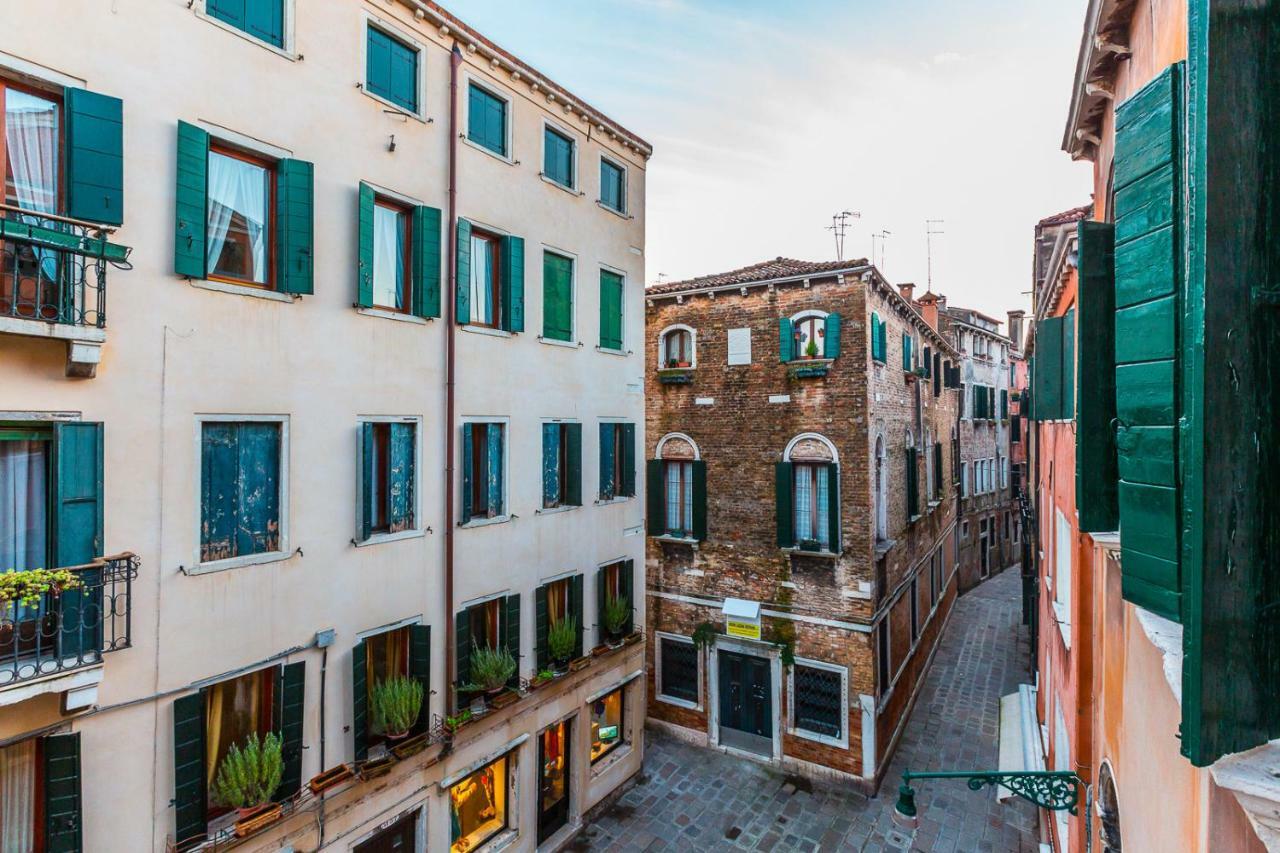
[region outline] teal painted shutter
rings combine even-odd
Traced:
[[[361,183],[358,189],[358,235],[357,304],[362,307],[371,307],[373,303],[375,256],[374,239],[375,193],[371,186]]]
[[[466,219],[458,218],[456,226],[455,243],[456,262],[455,281],[455,321],[460,324],[470,323],[471,246],[471,223]]]
[[[560,341],[570,341],[572,336],[572,261],[562,256],[543,251],[543,337]]]
[[[473,425],[465,422],[462,426],[462,483],[461,522],[465,523],[471,519],[474,512],[472,504],[473,479],[476,474],[472,469],[473,449]]]
[[[279,732],[282,742],[283,772],[281,783],[276,795],[277,800],[288,798],[297,793],[301,787],[304,715],[305,697],[305,661],[281,665],[277,681],[279,709]]]
[[[775,504],[777,543],[779,547],[788,548],[795,546],[793,488],[794,475],[792,463],[780,462],[775,464]]]
[[[1062,358],[1062,382],[1061,415],[1064,420],[1072,420],[1075,416],[1075,361],[1076,313],[1074,307],[1064,315],[1062,330],[1063,339]]]
[[[281,292],[302,295],[314,294],[313,254],[314,234],[314,168],[312,163],[293,159],[282,159],[277,164],[277,254],[279,269],[279,288]]]
[[[870,323],[870,349],[872,360],[881,361],[880,348],[881,332],[879,316],[876,312],[872,312]]]
[[[576,619],[577,627],[577,632],[574,649],[574,657],[580,657],[584,654],[583,643],[583,609],[583,576],[579,574],[570,578],[570,611]]]
[[[43,770],[45,842],[44,850],[48,853],[79,853],[83,846],[80,733],[44,736],[41,743],[44,762]]]
[[[1120,477],[1118,500],[1122,553],[1122,592],[1125,599],[1178,622],[1182,587],[1180,572],[1179,495],[1176,468],[1177,382],[1178,374],[1177,293],[1181,283],[1183,237],[1181,169],[1182,65],[1173,66],[1117,108],[1115,170],[1115,337],[1118,469]]]
[[[1007,389],[1001,389],[999,393],[1000,417],[1001,420],[1008,420],[1009,415],[1008,410],[1008,393]]]
[[[411,735],[423,734],[428,731],[430,723],[430,707],[431,630],[429,625],[416,624],[409,626],[410,639],[409,676],[419,682],[423,688],[423,701],[419,715],[410,730]]]
[[[825,318],[824,351],[824,357],[828,359],[834,359],[839,357],[841,340],[841,316],[837,313],[831,313]]]
[[[490,516],[499,516],[505,514],[503,472],[504,468],[503,455],[503,426],[496,424],[490,424],[487,430],[487,444],[488,482],[487,486],[488,498],[488,504]]]
[[[622,442],[623,455],[622,468],[623,481],[621,485],[620,494],[624,496],[631,497],[635,495],[635,423],[626,423],[621,425],[623,435]]]
[[[615,486],[613,479],[615,447],[614,442],[614,434],[615,424],[602,422],[599,427],[600,454],[599,481],[599,499],[608,501],[614,497]]]
[[[665,492],[663,478],[663,461],[658,459],[646,460],[646,525],[648,535],[659,536],[666,533],[665,500]]]
[[[704,541],[707,537],[707,502],[706,463],[702,460],[691,461],[692,479],[692,537],[698,541]]]
[[[904,332],[901,336],[901,354],[902,366],[905,371],[910,371],[911,367],[911,338]]]
[[[416,521],[414,512],[415,504],[415,439],[416,425],[412,423],[394,422],[390,424],[388,494],[388,518],[390,533],[414,529]]]
[[[582,506],[582,432],[580,423],[572,423],[563,425],[567,432],[567,446],[568,458],[566,467],[568,478],[568,483],[562,484],[563,500],[568,504],[574,506]]]
[[[416,206],[413,212],[411,257],[413,272],[412,313],[422,318],[436,318],[440,317],[441,275],[441,243],[442,215],[439,209],[426,206]]]
[[[829,496],[828,503],[828,526],[830,549],[833,553],[839,553],[841,549],[841,527],[840,490],[839,467],[836,463],[827,465],[828,473]]]
[[[463,610],[455,615],[455,666],[456,686],[470,683],[470,654],[472,646],[472,641],[470,635],[470,620],[469,611]]]
[[[176,172],[174,269],[176,274],[193,278],[202,279],[206,277],[207,194],[209,134],[198,127],[179,120],[177,139]]]
[[[621,595],[624,596],[629,606],[627,619],[623,627],[623,635],[629,635],[635,631],[634,622],[634,616],[636,609],[636,597],[634,581],[634,560],[629,559],[624,561],[620,570],[621,574]]]
[[[367,666],[367,648],[366,641],[362,640],[352,648],[352,698],[353,702],[352,727],[355,761],[365,761],[368,757],[368,738],[369,732]]]
[[[1062,419],[1064,408],[1062,398],[1062,362],[1064,317],[1046,317],[1040,323],[1036,332],[1036,371],[1034,391],[1039,419],[1047,421]]]
[[[547,668],[550,662],[550,656],[548,639],[549,629],[549,618],[547,602],[547,585],[541,585],[535,589],[535,665],[538,672]]]
[[[235,501],[238,466],[238,433],[235,423],[207,422],[202,425],[201,476],[201,561],[206,562],[234,555],[234,540],[237,524]]]
[[[544,423],[542,433],[543,444],[542,463],[543,507],[551,507],[563,502],[563,484],[559,483],[559,454],[561,425],[556,423]]]
[[[237,555],[271,552],[279,548],[279,519],[281,434],[279,424],[270,422],[248,422],[235,425],[238,435],[238,475],[236,510],[235,547]]]
[[[65,174],[68,216],[93,222],[115,225],[123,224],[123,132],[122,103],[120,99],[77,88],[67,88],[64,92],[64,106],[66,126],[65,151]]]
[[[370,423],[362,423],[361,429],[361,541],[366,541],[372,536],[372,521],[375,514],[375,502],[377,498],[373,488],[375,477],[373,469],[374,459],[374,425]]]
[[[508,682],[508,686],[516,686],[519,682],[521,669],[519,664],[521,658],[520,635],[520,596],[519,593],[505,597],[505,615],[504,626],[506,647],[517,663],[516,671]]]
[[[1087,532],[1111,531],[1118,528],[1118,474],[1114,424],[1116,416],[1115,376],[1116,331],[1115,318],[1115,227],[1107,223],[1084,221],[1078,224],[1078,277],[1077,302],[1081,341],[1077,352],[1076,459],[1075,484],[1080,529]]]
[[[103,424],[91,422],[57,423],[54,428],[55,443],[54,454],[56,492],[53,531],[56,567],[72,567],[86,564],[103,554]],[[58,608],[61,615],[61,651],[64,656],[81,655],[87,660],[95,659],[101,651],[102,607],[101,568],[81,572],[86,588],[66,591],[59,597]]]
[[[788,318],[779,318],[779,352],[780,362],[785,363],[792,361],[794,358],[794,334],[792,321]]]
[[[202,691],[176,699],[174,703],[174,780],[175,836],[179,850],[188,849],[206,839],[206,821],[205,712],[205,697]]]
[[[600,348],[619,350],[623,349],[623,306],[624,284],[622,276],[607,270],[600,270]]]
[[[524,332],[524,239],[513,236],[504,236],[501,242],[501,258],[500,267],[502,279],[501,284],[503,307],[502,316],[505,330],[515,333]]]

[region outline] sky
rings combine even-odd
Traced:
[[[836,260],[832,215],[851,210],[843,258],[872,257],[872,234],[890,233],[875,245],[876,259],[890,282],[915,281],[918,296],[927,285],[926,220],[942,220],[932,241],[932,290],[1003,320],[1006,310],[1029,307],[1033,228],[1038,219],[1090,201],[1091,166],[1074,162],[1060,149],[1087,0],[638,0],[455,0],[447,6],[458,16],[654,146],[647,170],[646,283],[724,271],[779,256],[813,260]]]

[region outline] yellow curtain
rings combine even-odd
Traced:
[[[485,620],[486,639],[490,648],[496,649],[500,644],[500,636],[498,630],[499,610],[503,599],[497,599],[486,604],[484,616]]]
[[[553,625],[559,622],[567,614],[568,581],[561,581],[553,583],[548,589],[547,602],[549,624]]]
[[[407,676],[409,671],[408,652],[408,628],[401,628],[367,638],[366,675],[367,689],[371,689],[377,683],[395,676]]]
[[[242,745],[252,733],[257,732],[262,698],[263,672],[256,672],[210,686],[206,695],[206,767],[207,781],[210,792],[219,765],[233,744]]]

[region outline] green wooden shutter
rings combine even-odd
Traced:
[[[429,625],[416,624],[409,626],[410,641],[409,676],[419,682],[423,688],[423,701],[419,715],[410,730],[413,735],[426,733],[430,726],[430,709],[431,629]]]
[[[357,305],[370,308],[374,303],[373,295],[375,260],[374,235],[375,201],[375,193],[371,186],[361,183],[358,189],[358,230]]]
[[[368,738],[369,732],[367,666],[367,648],[366,641],[362,640],[352,648],[352,727],[355,761],[365,761],[368,757]]]
[[[238,482],[236,490],[235,554],[240,555],[269,552],[278,548],[281,441],[280,424],[272,422],[247,422],[233,425],[238,435]]]
[[[615,485],[613,481],[615,448],[614,439],[614,430],[617,426],[612,423],[599,423],[600,458],[599,469],[599,500],[611,500],[615,495]]]
[[[1122,595],[1128,600],[1175,621],[1180,620],[1182,585],[1180,574],[1179,497],[1176,469],[1177,382],[1178,374],[1177,294],[1182,278],[1182,188],[1181,183],[1182,65],[1173,66],[1117,108],[1115,170],[1115,338],[1118,469],[1120,478],[1118,499],[1122,554]]]
[[[841,316],[837,313],[832,313],[827,315],[824,322],[824,357],[828,359],[834,359],[839,357],[841,340]]]
[[[462,476],[461,523],[465,523],[471,519],[474,511],[472,504],[473,479],[477,473],[472,470],[473,448],[473,425],[465,422],[462,426]]]
[[[206,278],[207,199],[209,135],[205,130],[179,120],[177,131],[174,268],[176,274],[199,279]]]
[[[579,574],[570,578],[570,611],[576,619],[577,627],[577,632],[574,649],[574,657],[580,657],[584,654],[583,643],[583,609],[583,576]]]
[[[907,447],[905,456],[906,460],[907,502],[906,500],[907,520],[910,521],[919,515],[918,476],[917,452],[914,447]]]
[[[79,732],[60,735],[50,735],[42,739],[44,765],[43,770],[45,841],[44,850],[48,853],[79,853],[83,847],[80,736]]]
[[[472,644],[470,633],[470,615],[468,609],[455,614],[455,685],[462,685],[470,683],[470,655]]]
[[[1075,370],[1076,366],[1075,357],[1076,313],[1074,307],[1063,316],[1062,334],[1063,338],[1062,357],[1062,382],[1061,417],[1065,420],[1075,419]]]
[[[455,243],[456,266],[455,273],[455,321],[460,324],[470,324],[471,248],[471,223],[467,220],[459,217],[456,224]]]
[[[1061,419],[1063,410],[1062,399],[1062,354],[1064,317],[1047,317],[1039,322],[1035,335],[1036,354],[1035,361],[1035,375],[1033,379],[1033,390],[1036,401],[1036,411],[1039,420],[1049,421]]]
[[[556,423],[544,423],[542,431],[542,475],[543,507],[553,506],[564,502],[564,484],[559,483],[559,457],[561,424]]]
[[[1080,529],[1087,532],[1112,531],[1118,528],[1118,475],[1114,424],[1116,416],[1115,376],[1116,327],[1115,320],[1115,226],[1107,223],[1084,221],[1078,224],[1078,274],[1077,303],[1081,339],[1076,358],[1078,376],[1076,414],[1076,454],[1075,487]]]
[[[876,312],[872,312],[869,326],[870,332],[870,348],[871,358],[877,361],[881,360],[880,355],[880,343],[881,333],[879,316]]]
[[[596,601],[596,630],[597,643],[605,642],[605,630],[603,618],[607,601],[606,571],[608,567],[601,567],[596,570],[595,579]]]
[[[535,664],[537,672],[547,668],[550,662],[550,658],[548,638],[549,632],[549,617],[547,601],[547,585],[543,584],[534,590],[535,596]]]
[[[362,423],[360,427],[361,435],[361,511],[360,531],[361,541],[368,541],[372,534],[372,521],[375,514],[375,504],[377,497],[374,491],[374,423]]]
[[[659,459],[646,460],[646,521],[647,533],[652,536],[660,536],[666,534],[665,493],[663,478],[663,461]]]
[[[943,447],[941,441],[934,444],[934,469],[937,486],[937,494],[940,499],[945,492],[945,486],[946,480],[943,465]]]
[[[579,422],[562,425],[567,432],[566,442],[568,457],[566,468],[569,481],[561,486],[562,500],[569,505],[582,506],[582,426]]]
[[[775,503],[777,543],[779,547],[788,548],[795,547],[793,486],[794,476],[792,463],[780,462],[775,464]]]
[[[635,483],[635,423],[625,423],[620,426],[623,434],[622,443],[623,454],[622,467],[622,475],[623,481],[621,485],[620,494],[631,498],[636,494]]]
[[[416,500],[415,491],[415,467],[416,423],[394,422],[389,425],[389,433],[388,518],[390,532],[410,530],[416,526],[415,511]]]
[[[604,349],[623,350],[623,313],[624,281],[622,276],[607,270],[600,270],[600,347]]]
[[[441,277],[441,247],[442,213],[437,207],[417,206],[413,210],[411,260],[413,269],[412,314],[425,318],[436,318],[440,317]]]
[[[702,460],[691,461],[692,479],[692,537],[698,541],[704,541],[707,537],[708,511],[707,504],[706,463]]]
[[[490,516],[499,516],[505,514],[505,504],[503,444],[504,432],[503,426],[498,424],[490,424],[486,430],[487,440],[487,470],[488,480],[487,487],[488,505]]]
[[[905,331],[902,335],[902,366],[905,371],[910,371],[912,368],[912,339]]]
[[[932,378],[932,347],[928,346],[924,346],[923,349],[922,363],[925,373],[924,378],[928,379]]]
[[[833,553],[841,553],[841,529],[840,490],[839,467],[836,463],[827,465],[829,494],[828,505],[828,529],[830,549]]]
[[[103,554],[103,424],[94,422],[69,422],[54,424],[55,508],[53,523],[54,552],[56,567],[72,567],[86,564]],[[62,655],[67,656],[79,654],[93,659],[102,648],[102,605],[101,568],[80,572],[86,588],[64,591],[58,600],[61,622]]]
[[[542,336],[548,339],[568,342],[572,337],[572,319],[573,315],[572,298],[573,263],[570,259],[554,253],[543,251],[543,323]]]
[[[289,798],[301,789],[304,712],[305,704],[305,662],[300,661],[281,666],[278,674],[279,732],[282,741],[283,773],[281,783],[276,796],[277,800]]]
[[[506,647],[517,663],[516,671],[508,682],[508,686],[514,687],[519,684],[521,651],[520,636],[520,596],[518,593],[505,597],[505,615],[504,626]]]
[[[524,332],[524,239],[513,236],[504,236],[501,242],[501,289],[503,305],[502,317],[504,330],[515,333]]]
[[[946,378],[943,372],[941,356],[939,352],[935,351],[933,355],[932,364],[933,384],[933,394],[935,398],[940,396],[942,389],[946,383]]]
[[[788,318],[783,317],[779,319],[779,352],[780,362],[785,363],[792,361],[794,358],[794,334],[792,321]]]
[[[185,850],[205,840],[207,829],[206,821],[205,710],[205,695],[203,691],[177,698],[173,704],[174,718],[174,779],[175,837],[179,850]]]
[[[635,631],[634,621],[636,609],[635,572],[634,559],[628,559],[623,562],[621,569],[621,594],[626,600],[628,604],[628,615],[623,627],[624,636],[629,635]],[[695,529],[697,523],[695,518]]]
[[[1007,389],[1000,389],[999,393],[1000,419],[1003,420],[1008,420],[1009,415],[1008,406],[1008,393]]]
[[[314,294],[313,255],[314,251],[314,168],[311,162],[284,158],[277,163],[277,255],[279,275],[278,282],[280,292],[303,295]]]
[[[112,225],[121,225],[123,221],[123,132],[122,103],[120,99],[78,88],[68,87],[64,92],[64,110],[66,125],[65,148],[65,175],[68,216],[75,218]]]

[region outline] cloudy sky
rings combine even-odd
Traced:
[[[927,282],[925,219],[944,219],[933,242],[933,287],[951,300],[1002,317],[1008,308],[1028,307],[1032,229],[1039,218],[1089,201],[1090,169],[1059,151],[1086,2],[1080,0],[681,0],[468,0],[449,5],[461,17],[655,145],[648,173],[647,276],[650,282],[721,271],[780,255],[821,261],[836,258],[830,217],[841,210],[855,211],[843,256],[871,256],[873,235],[888,230],[882,267],[892,281]]]

